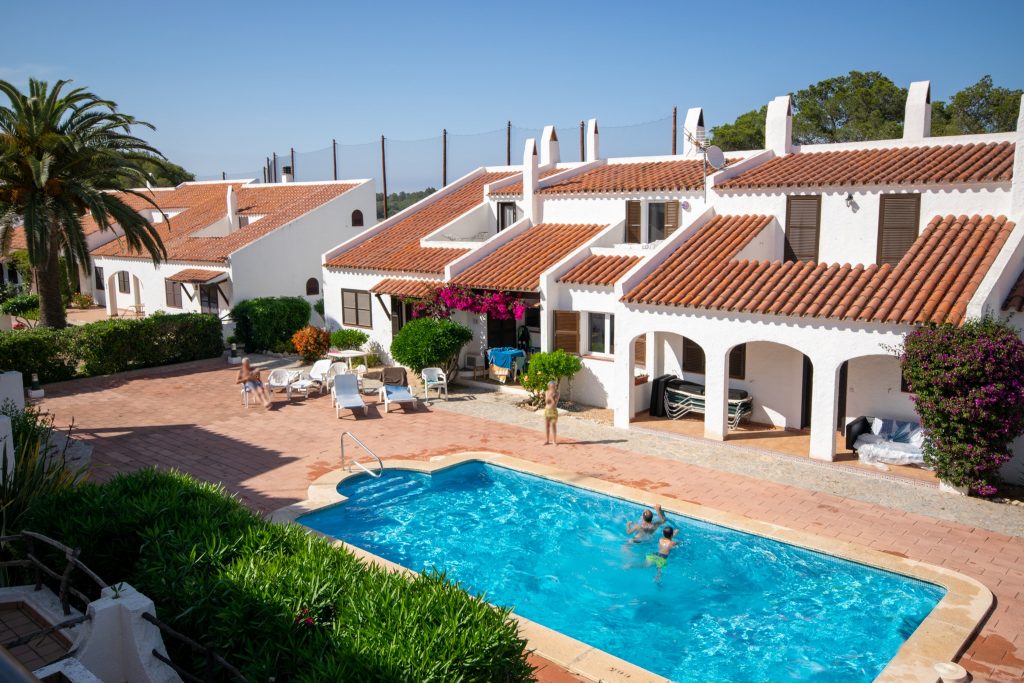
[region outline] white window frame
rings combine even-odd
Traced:
[[[587,312],[586,341],[586,355],[610,358],[614,356],[614,313],[600,312]],[[591,348],[592,339],[591,334],[591,324],[593,316],[602,316],[604,319],[604,351],[596,351]]]

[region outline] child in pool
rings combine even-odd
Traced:
[[[657,566],[657,571],[655,581],[660,580],[661,572],[666,565],[671,550],[679,544],[674,538],[675,529],[667,525],[663,530],[663,536],[659,541],[657,553],[651,553],[646,556],[647,566]]]
[[[631,542],[637,543],[643,542],[651,538],[658,527],[667,521],[660,504],[656,504],[655,511],[659,518],[656,522],[654,519],[654,515],[650,509],[645,509],[642,514],[642,518],[639,523],[627,522],[626,531],[628,535],[632,535]]]

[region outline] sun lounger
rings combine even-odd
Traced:
[[[343,374],[341,375],[336,375],[331,389],[331,395],[336,411],[336,417],[340,418],[340,411],[343,409],[349,409],[354,412],[357,409],[362,409],[364,416],[367,411],[366,405],[360,395],[356,376],[351,374]]]
[[[385,411],[385,415],[389,410],[390,403],[406,404],[410,404],[414,407],[418,399],[414,396],[408,386],[395,386],[386,384],[380,388],[380,400],[384,403]]]

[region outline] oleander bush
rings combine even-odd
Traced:
[[[296,351],[302,358],[304,362],[311,363],[323,357],[329,349],[330,343],[330,336],[325,330],[309,325],[296,332],[292,337],[291,342]]]
[[[331,347],[341,350],[352,349],[359,349],[368,342],[369,336],[365,331],[353,329],[340,329],[330,333],[330,343]]]
[[[976,495],[989,496],[996,494],[1000,467],[1011,458],[1010,443],[1024,431],[1024,344],[1015,330],[1003,321],[986,318],[966,321],[963,325],[926,326],[909,333],[904,340],[901,358],[903,373],[912,391],[915,407],[925,431],[924,458],[940,479],[957,486],[966,486]]]
[[[438,575],[407,575],[368,564],[297,525],[278,525],[254,514],[220,488],[183,475],[150,469],[119,476],[102,485],[87,483],[75,491],[58,493],[33,511],[29,527],[82,550],[82,560],[109,583],[126,581],[156,601],[160,618],[197,641],[210,644],[253,681],[275,680],[308,683],[327,681],[481,681],[532,681],[532,669],[526,660],[525,643],[508,611],[491,606]],[[173,659],[182,664],[191,656],[168,642]],[[193,660],[193,671],[202,665]]]
[[[284,343],[290,343],[293,335],[309,323],[311,308],[310,303],[299,297],[263,297],[241,301],[233,307],[230,314],[235,323],[235,335],[248,353],[277,349]]]
[[[560,383],[562,379],[567,379],[569,383],[569,394],[571,398],[571,378],[582,369],[582,362],[579,356],[567,353],[560,348],[550,352],[544,352],[533,354],[530,358],[526,374],[520,377],[520,384],[532,394],[531,403],[538,405],[543,402],[543,395],[549,381],[555,381]]]
[[[405,324],[393,339],[390,349],[391,355],[396,361],[418,373],[428,367],[439,367],[451,378],[457,366],[458,356],[461,350],[472,338],[472,331],[466,326],[446,318],[423,317],[414,319]]]
[[[59,330],[44,328],[0,332],[0,369],[21,371],[26,383],[33,372],[38,373],[41,383],[70,379],[75,376],[90,376],[214,357],[223,354],[222,324],[216,315],[188,313],[174,315],[156,315],[140,320],[125,319],[107,320]]]

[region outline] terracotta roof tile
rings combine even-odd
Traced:
[[[1009,182],[1012,178],[1014,142],[993,142],[877,149],[795,153],[774,159],[717,185],[718,188],[753,188],[809,186],[920,184],[988,182]]]
[[[154,224],[166,247],[168,260],[203,262],[223,262],[231,253],[354,188],[354,184],[334,183],[304,184],[242,185],[235,183],[187,183],[168,190],[154,190],[149,194],[163,211],[181,210],[166,221]],[[238,213],[242,216],[260,216],[257,220],[222,237],[201,237],[193,235],[226,217],[226,187],[233,184],[237,193]],[[92,250],[95,256],[135,257],[144,258],[149,257],[130,250],[121,238]],[[121,193],[124,201],[138,210],[152,207],[140,197]]]
[[[335,256],[326,263],[328,267],[389,271],[441,274],[448,263],[467,253],[467,249],[439,247],[420,247],[420,239],[484,202],[483,189],[485,185],[510,176],[515,172],[495,172],[484,174],[467,182],[444,196],[419,209],[366,240]]]
[[[578,284],[604,286],[614,285],[628,270],[641,260],[641,256],[619,255],[590,255],[560,278],[559,282],[570,284]]]
[[[691,191],[703,188],[703,165],[702,160],[683,160],[655,161],[604,165],[540,189],[540,194],[575,194],[607,192]]]
[[[733,257],[772,219],[765,216],[717,216],[684,243],[623,299],[632,303],[662,304],[763,314],[821,317],[888,323],[918,324],[951,322],[959,325],[965,318],[967,305],[1015,225],[1004,217],[957,216],[934,217],[896,266],[883,265],[855,266],[823,263],[737,260]],[[1024,274],[1009,299],[1006,306],[1024,306]]]
[[[1022,271],[1003,305],[1003,310],[1009,311],[1024,312],[1024,271]]]
[[[371,292],[391,295],[405,299],[416,299],[425,298],[432,295],[434,291],[442,287],[442,282],[438,280],[416,280],[404,278],[385,278],[370,288]]]
[[[518,181],[489,192],[489,196],[521,196],[523,193],[523,183],[521,179]],[[564,168],[552,168],[540,172],[538,178],[540,181],[553,175],[568,170]]]
[[[571,252],[591,239],[606,226],[593,224],[542,224],[532,227],[486,256],[452,279],[452,283],[483,289],[534,291],[539,290],[541,274]]]
[[[167,280],[175,282],[190,283],[206,283],[227,274],[223,272],[211,270],[190,268],[179,271],[168,277]]]

